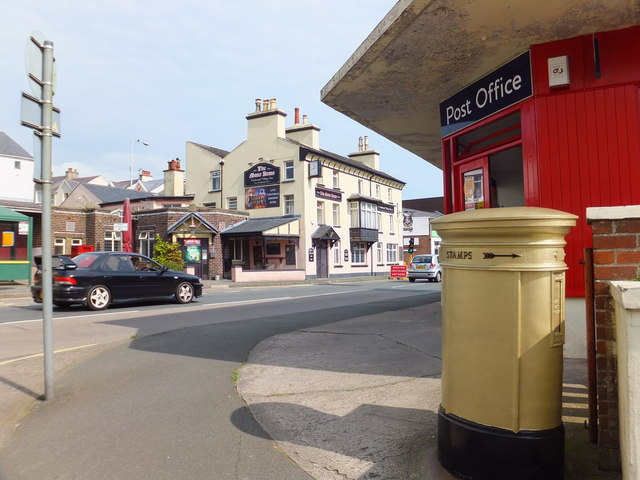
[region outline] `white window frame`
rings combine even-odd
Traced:
[[[333,225],[335,226],[339,226],[341,225],[340,212],[340,204],[334,203],[332,207]]]
[[[104,251],[122,251],[122,232],[110,231],[108,230],[104,232]]]
[[[139,249],[139,253],[140,253],[149,257],[153,257],[153,252],[155,240],[155,236],[153,231],[140,231],[138,235]]]
[[[74,246],[79,246],[83,245],[83,243],[82,239],[76,238],[75,238],[71,240],[71,245]]]
[[[336,241],[333,247],[333,262],[334,266],[338,266],[342,265],[342,253],[340,243],[340,241]]]
[[[382,264],[384,263],[383,250],[383,243],[381,242],[377,242],[376,247],[377,260],[377,264]]]
[[[238,198],[236,197],[227,197],[226,201],[227,205],[227,210],[238,210]]]
[[[396,244],[388,243],[386,246],[386,263],[389,264],[393,264],[398,262],[398,245]]]
[[[295,204],[294,195],[284,195],[283,197],[284,211],[284,215],[294,215],[295,208]]]
[[[388,187],[388,202],[391,203],[392,203],[392,188],[390,187]]]
[[[358,192],[359,194],[363,194],[364,184],[362,179],[359,179],[358,182]]]
[[[351,245],[351,261],[352,265],[366,265],[366,244],[363,242],[353,242]]]
[[[211,177],[210,175],[211,185],[211,191],[220,191],[221,189],[221,173],[220,169],[215,171],[211,171]]]
[[[380,186],[381,185],[377,184],[375,186],[375,197],[379,199],[381,199],[381,191]]]
[[[389,233],[395,233],[395,227],[394,214],[389,214]]]
[[[318,225],[324,225],[325,223],[325,219],[324,202],[318,200],[316,209],[317,213],[317,221]]]
[[[332,184],[334,189],[339,189],[340,185],[339,184],[339,174],[338,170],[334,170],[333,172],[332,179],[333,177]]]
[[[66,240],[65,238],[55,238],[54,241],[54,255],[65,255]]]
[[[290,181],[294,180],[295,176],[294,161],[292,160],[286,160],[288,161],[284,161],[284,181]]]

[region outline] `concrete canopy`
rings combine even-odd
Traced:
[[[323,102],[438,167],[442,169],[439,111],[439,103],[535,44],[637,25],[640,21],[640,0],[538,0],[534,2],[515,0],[400,0],[320,92]]]

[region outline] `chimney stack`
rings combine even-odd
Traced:
[[[77,170],[71,167],[69,167],[65,173],[65,179],[73,180],[79,177],[79,174]]]
[[[246,116],[248,123],[248,129],[247,140],[259,139],[262,141],[276,137],[285,138],[285,120],[286,114],[277,108],[277,104],[276,99],[255,99],[256,111]]]
[[[164,190],[163,192],[165,196],[184,196],[184,170],[181,170],[181,163],[179,158],[177,158],[168,162],[168,168],[164,172]]]
[[[348,157],[360,162],[367,166],[376,170],[379,170],[379,153],[374,150],[369,150],[368,135],[363,137],[359,137],[358,142],[358,151],[354,153],[349,154]]]

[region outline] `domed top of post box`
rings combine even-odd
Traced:
[[[568,213],[551,209],[536,207],[506,207],[502,208],[481,209],[459,212],[443,216],[431,221],[432,225],[443,239],[453,239],[461,237],[492,236],[497,235],[496,240],[504,241],[507,237],[516,238],[529,237],[550,236],[549,240],[562,239],[576,223],[578,216]]]

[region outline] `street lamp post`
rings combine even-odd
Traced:
[[[146,142],[139,139],[137,140],[130,140],[130,155],[129,162],[130,182],[130,187],[131,187],[133,183],[132,168],[133,148],[134,143],[141,143],[145,146],[149,146],[149,143]]]

